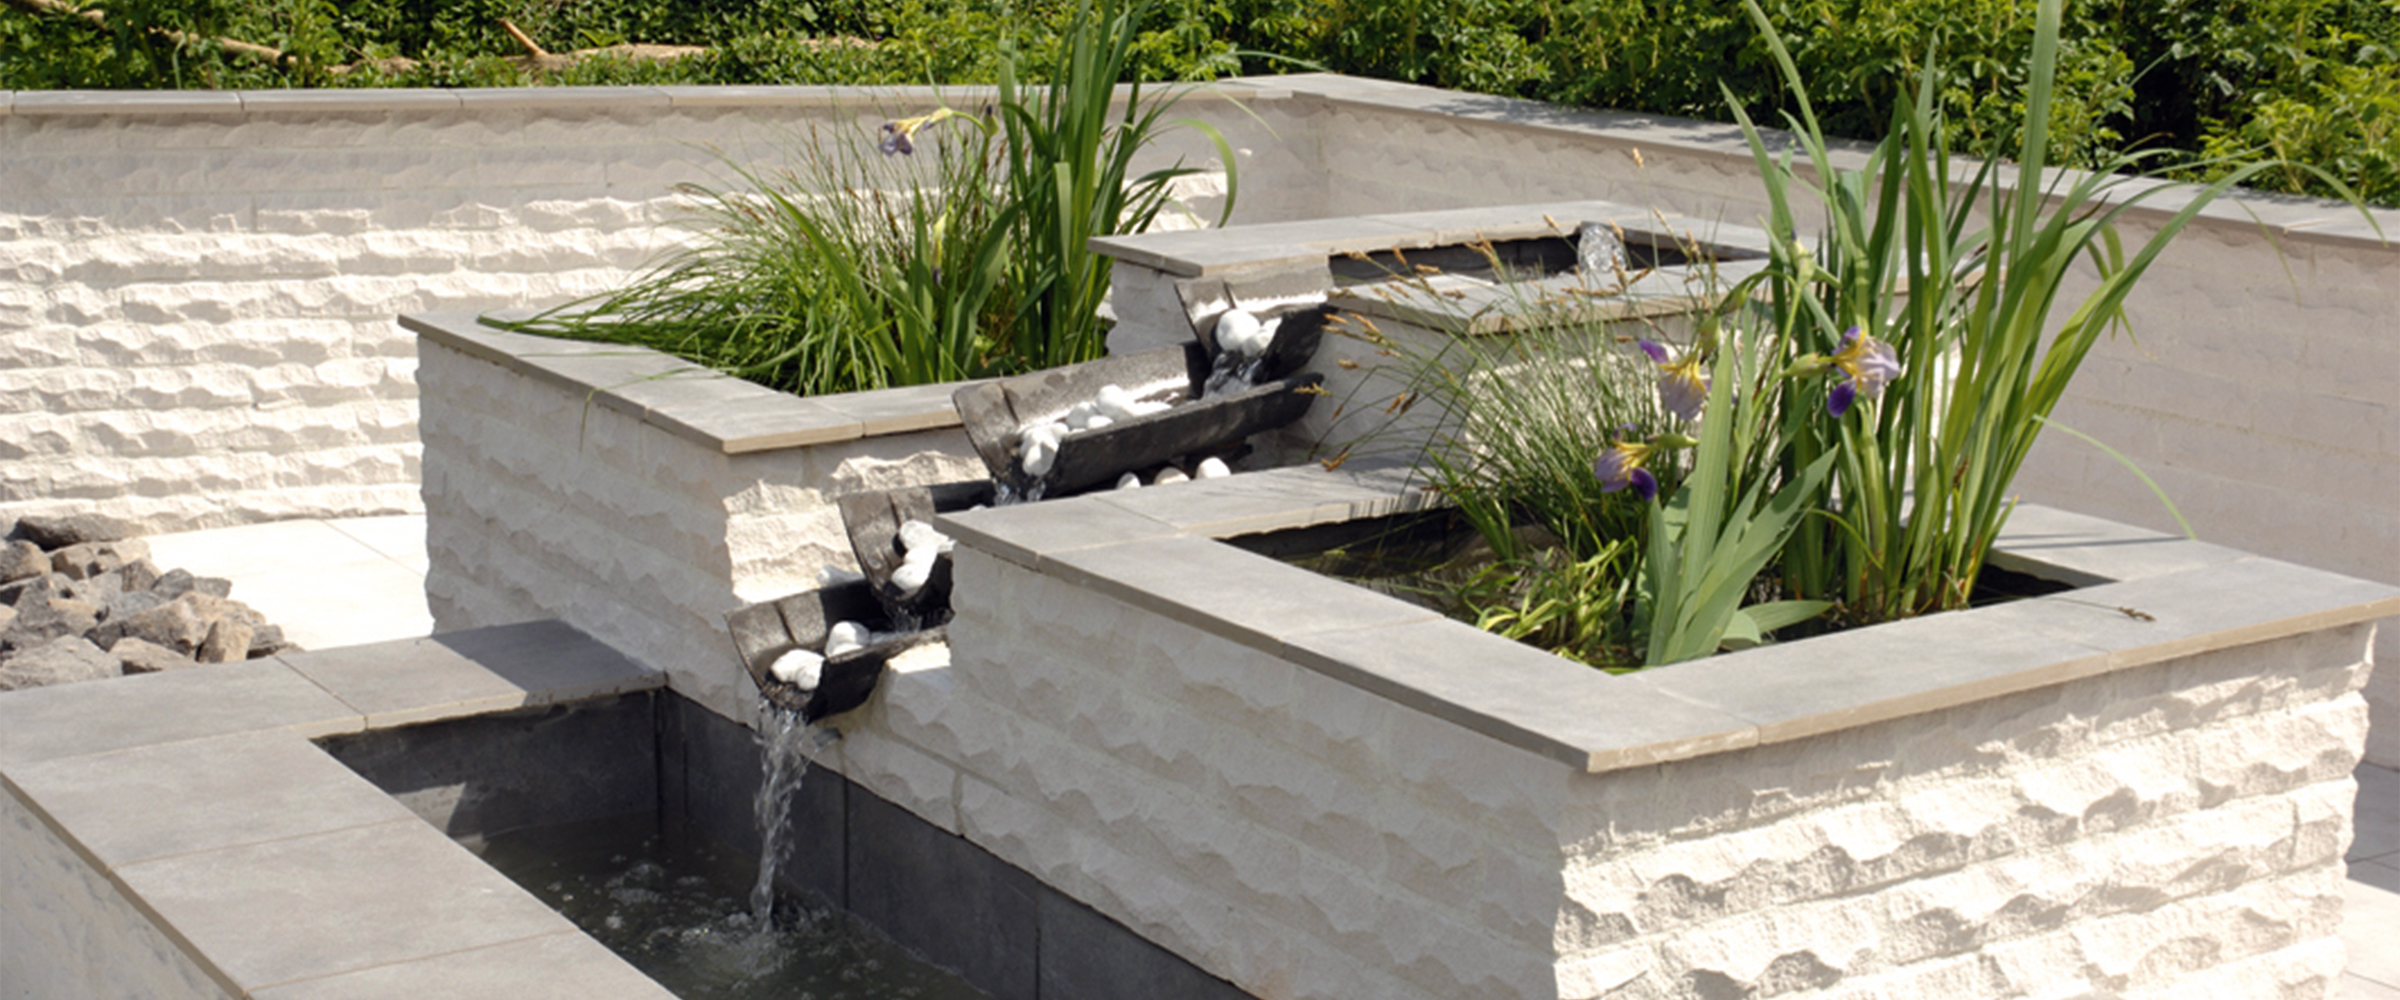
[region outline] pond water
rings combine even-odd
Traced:
[[[518,831],[491,837],[481,845],[482,858],[670,991],[686,1000],[989,1000],[960,977],[920,959],[857,918],[786,895],[775,901],[773,925],[762,928],[749,906],[757,857],[724,849],[688,830],[647,830],[644,824],[612,820]]]

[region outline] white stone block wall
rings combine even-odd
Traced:
[[[2308,199],[2237,194],[2206,213],[2157,261],[2126,309],[2132,332],[2100,343],[2056,414],[2058,422],[2096,436],[2127,456],[2169,493],[2203,540],[2381,582],[2400,583],[2400,323],[2400,244],[2385,243],[2354,208]],[[1328,216],[1581,198],[1616,200],[1738,225],[1758,226],[1766,209],[1751,156],[1733,126],[1597,112],[1336,78],[1288,81],[1294,95],[1323,102],[1299,113],[1324,152]],[[2175,523],[2141,480],[2089,445],[2054,432],[2031,455],[2017,483],[2029,500],[2155,529],[2175,530]],[[2400,768],[2400,671],[2387,670],[2366,691],[2376,721],[2367,759]],[[2161,216],[2137,211],[2124,228],[2128,241],[2145,238]],[[2377,659],[2400,662],[2400,627],[2383,630]],[[2372,213],[2383,234],[2400,238],[2400,210]]]
[[[640,662],[668,673],[672,688],[727,718],[747,721],[757,700],[723,623],[727,611],[815,587],[821,565],[856,566],[833,498],[849,492],[979,478],[983,470],[957,427],[734,455],[595,401],[589,392],[569,389],[426,340],[419,372],[429,400],[421,426],[425,449],[424,497],[428,518],[428,596],[437,632],[547,618],[563,619]]]
[[[2337,932],[2370,625],[2221,650],[1801,740],[1597,774],[1517,748],[1185,624],[962,547],[951,662],[934,655],[897,664],[829,761],[851,777],[1261,997],[1462,997],[1921,996],[2331,997],[2345,962]]]
[[[199,966],[90,861],[79,854],[21,800],[16,789],[0,781],[0,995],[10,1000],[86,1000],[105,997],[138,997],[147,1000],[230,1000],[234,995]]]
[[[540,88],[480,91],[62,94],[0,93],[0,517],[97,509],[163,531],[292,518],[420,511],[415,337],[393,325],[400,313],[556,305],[618,285],[682,237],[668,223],[683,217],[675,184],[729,180],[722,154],[750,166],[780,163],[811,128],[842,128],[871,143],[875,123],[934,101],[932,89],[738,88]],[[1274,190],[1302,166],[1280,147],[1271,106],[1255,119],[1202,92],[1186,107],[1219,123],[1251,169],[1241,213],[1292,212],[1316,199]],[[1215,147],[1190,130],[1169,135],[1150,162],[1214,165]],[[1188,188],[1203,214],[1223,205],[1202,178]]]

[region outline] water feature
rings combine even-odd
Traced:
[[[776,873],[791,833],[790,804],[801,787],[810,763],[807,753],[838,740],[838,731],[821,728],[806,720],[801,712],[762,703],[759,738],[762,748],[762,778],[754,799],[761,846],[756,875],[748,900],[753,925],[760,933],[771,933],[775,929]]]
[[[985,995],[952,973],[925,962],[855,917],[788,896],[773,900],[770,921],[741,897],[748,860],[689,830],[673,825],[654,832],[611,819],[494,835],[482,844],[482,859],[554,908],[668,990],[687,1000],[901,1000],[983,1000]]]

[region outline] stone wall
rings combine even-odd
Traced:
[[[684,394],[691,383],[641,377],[625,366],[652,364],[702,374],[647,352],[602,351],[581,369],[591,382],[567,385],[547,369],[466,352],[481,341],[428,336],[422,343],[424,498],[428,519],[428,597],[437,632],[547,618],[561,618],[669,677],[672,688],[729,719],[752,719],[756,697],[724,626],[724,613],[815,586],[820,566],[856,566],[833,497],[853,491],[978,478],[984,474],[947,407],[947,388],[897,391],[899,424],[923,428],[866,436],[857,417],[842,419],[821,405],[711,374],[698,416],[638,400],[645,393]],[[824,422],[823,443],[736,451],[744,445],[693,427],[712,414],[756,427],[763,410]],[[862,393],[838,398],[863,410],[895,394]],[[480,335],[546,346],[556,343],[490,331]],[[475,329],[463,315],[453,327]]]
[[[413,342],[390,323],[401,312],[555,303],[610,286],[673,240],[674,183],[712,178],[718,148],[755,163],[813,124],[871,125],[882,113],[922,106],[930,92],[768,88],[555,88],[524,91],[0,94],[0,516],[96,506],[159,531],[288,517],[420,510]],[[2102,343],[2058,416],[2132,457],[2182,505],[2201,537],[2336,571],[2400,583],[2400,416],[2390,389],[2400,350],[2385,318],[2400,313],[2400,254],[2357,217],[2324,202],[2247,196],[2214,210],[2161,259],[2129,310],[2136,336]],[[1659,117],[1587,112],[1341,77],[1303,76],[1231,84],[1242,109],[1203,93],[1189,110],[1226,130],[1244,170],[1237,220],[1262,221],[1561,199],[1603,198],[1748,225],[1760,212],[1752,164],[1732,128]],[[2035,453],[2019,483],[2033,499],[2155,528],[2172,524],[2144,485],[2087,446],[2055,434]],[[2379,727],[2369,758],[2400,766],[2400,674],[2369,687]],[[1213,148],[1187,132],[1169,152],[1206,162]],[[2400,659],[2400,630],[2386,630],[2379,653]],[[2380,211],[2382,231],[2400,234],[2400,213]]]
[[[962,546],[951,662],[898,666],[837,751],[845,774],[1253,993],[1266,997],[2076,996],[2171,997],[2331,996],[2344,964],[2338,924],[2370,625],[2222,649],[1797,740],[1595,773],[1490,737],[1160,613]]]
[[[0,995],[10,1000],[80,1000],[99,997],[140,997],[158,1000],[228,1000],[235,995],[210,976],[88,860],[77,853],[21,800],[16,789],[0,780]]]
[[[2400,584],[2400,341],[2390,317],[2400,314],[2400,249],[2377,235],[2400,235],[2400,210],[2376,209],[2372,224],[2353,209],[2320,200],[2242,194],[2214,205],[2161,256],[2126,309],[2132,332],[2101,341],[2056,413],[2059,423],[2093,435],[2130,458],[2168,493],[2202,539],[2368,579]],[[1583,111],[1399,85],[1326,77],[1289,81],[1301,127],[1323,150],[1329,185],[1325,216],[1588,198],[1655,206],[1699,219],[1758,226],[1766,210],[1748,149],[1735,127],[1653,116]],[[2017,485],[2033,501],[2165,531],[2176,524],[2142,480],[2087,443],[2054,432],[2031,455]],[[2368,759],[2400,767],[2400,673],[2388,671],[2367,690],[2377,724]],[[2147,237],[2162,213],[2137,209],[2124,226],[2128,242]],[[2400,662],[2400,627],[2379,638],[2378,659]],[[2170,211],[2181,206],[2171,195],[2153,203]]]
[[[930,88],[538,88],[518,90],[391,92],[0,93],[0,517],[96,508],[162,532],[288,518],[419,511],[415,338],[392,323],[400,313],[555,305],[617,285],[678,240],[679,183],[726,181],[728,161],[765,167],[787,158],[813,128],[870,142],[876,122],[935,100]],[[1276,145],[1271,116],[1253,120],[1206,91],[1188,106],[1221,123],[1254,170],[1243,214],[1297,211],[1276,178],[1299,167]],[[1190,130],[1171,135],[1152,159],[1212,162],[1215,148]],[[1221,206],[1206,177],[1191,188],[1196,209]]]

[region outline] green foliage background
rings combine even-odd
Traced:
[[[995,78],[1000,35],[1015,32],[1038,79],[1073,5],[1053,0],[463,0],[84,0],[107,13],[112,29],[0,6],[0,89],[692,83],[971,83]],[[1763,121],[1787,109],[1763,42],[1736,5],[1715,0],[1161,0],[1143,23],[1134,66],[1149,79],[1191,79],[1314,68],[1569,104],[1727,120],[1721,83]],[[2059,162],[2096,164],[2119,152],[2150,150],[2192,165],[2234,154],[2279,156],[2322,168],[2379,204],[2400,203],[2400,0],[2080,0],[2066,11],[2058,99],[2050,118]],[[1892,95],[1937,44],[1953,71],[1941,99],[1969,153],[2007,148],[2013,140],[2034,16],[2031,0],[1771,0],[1765,5],[1810,81],[1830,133],[1877,139]],[[505,59],[519,52],[498,25],[507,16],[553,52],[632,41],[707,46],[706,54],[670,63],[594,60],[536,79]],[[296,57],[285,67],[162,39],[151,27],[276,46]],[[407,73],[331,73],[328,68],[393,55],[420,61]],[[2284,191],[2331,193],[2303,170],[2264,175],[2258,182]],[[820,38],[867,39],[872,45],[818,43]]]

